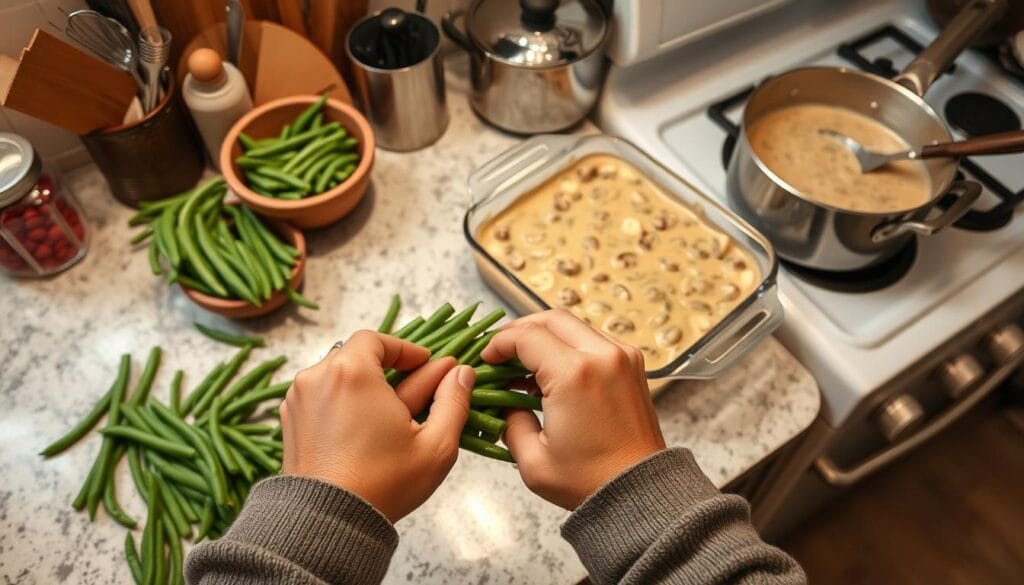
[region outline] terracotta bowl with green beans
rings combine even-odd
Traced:
[[[368,186],[374,158],[375,139],[367,120],[354,107],[324,96],[309,95],[283,98],[263,104],[243,116],[227,133],[220,152],[221,170],[230,188],[250,207],[262,216],[280,219],[301,228],[317,228],[336,222],[350,212],[362,198]]]
[[[282,306],[290,300],[285,290],[276,290],[258,306],[247,300],[222,298],[204,293],[179,282],[182,292],[192,301],[206,310],[234,319],[244,319],[253,318],[267,314]],[[288,286],[295,290],[299,289],[303,281],[306,256],[306,246],[304,237],[301,231],[281,221],[263,218],[263,223],[286,243],[297,249],[299,254],[292,269]]]

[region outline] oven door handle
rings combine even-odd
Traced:
[[[814,468],[824,481],[833,486],[844,487],[851,485],[874,473],[933,437],[948,427],[986,397],[1006,378],[1024,363],[1024,351],[1019,351],[1010,360],[996,370],[968,396],[957,403],[926,426],[906,439],[874,455],[852,468],[843,469],[827,456],[819,457],[814,464]]]

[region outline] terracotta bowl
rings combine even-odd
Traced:
[[[245,300],[225,299],[208,295],[178,283],[182,291],[193,302],[206,310],[217,313],[230,318],[239,319],[253,318],[267,314],[283,306],[289,300],[283,291],[276,291],[258,307]],[[307,250],[304,237],[301,231],[284,222],[271,219],[264,219],[264,224],[284,240],[299,250],[299,256],[293,269],[289,283],[292,288],[298,290],[303,281]]]
[[[233,161],[244,153],[237,137],[242,131],[256,140],[278,136],[282,127],[290,123],[304,110],[320,97],[315,95],[282,98],[269,102],[252,110],[236,122],[225,137],[220,154],[221,170],[230,188],[250,207],[260,215],[282,219],[300,228],[322,227],[340,219],[350,212],[361,199],[368,187],[375,149],[374,135],[366,119],[353,107],[331,98],[324,104],[323,117],[325,122],[338,122],[359,141],[360,162],[354,172],[344,182],[325,192],[298,200],[281,200],[259,194],[248,187],[243,174]]]

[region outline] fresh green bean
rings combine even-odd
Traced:
[[[170,390],[170,408],[176,412],[180,412],[181,406],[181,401],[182,385],[184,372],[180,369],[175,371]]]
[[[155,476],[156,480],[160,485],[160,492],[163,500],[162,504],[167,513],[166,517],[169,518],[170,526],[175,533],[175,540],[179,537],[188,538],[191,534],[191,529],[179,504],[171,492],[165,479],[158,472]]]
[[[157,415],[168,424],[188,439],[190,443],[199,453],[202,459],[208,468],[210,475],[207,479],[214,496],[215,502],[219,505],[224,506],[228,505],[226,480],[223,470],[209,445],[200,432],[187,424],[160,403],[154,403],[153,408]]]
[[[283,382],[271,386],[255,390],[247,395],[232,402],[224,409],[219,420],[223,420],[228,418],[235,414],[244,410],[248,407],[259,404],[264,401],[284,397],[291,386],[291,382]]]
[[[426,321],[422,317],[418,316],[412,320],[391,335],[400,339],[406,339]]]
[[[235,164],[245,170],[251,170],[261,166],[267,166],[282,165],[283,163],[277,159],[269,158],[257,158],[246,155],[235,158]]]
[[[173,279],[169,279],[169,282],[178,282],[184,286],[195,290],[206,295],[223,298],[228,298],[225,296],[220,295],[205,285],[204,283],[180,273]]]
[[[505,429],[507,424],[505,420],[471,409],[470,408],[466,424],[468,428],[501,436]]]
[[[198,523],[200,519],[199,512],[201,511],[186,497],[176,483],[168,483],[168,488],[182,511],[188,523],[191,524]]]
[[[194,190],[189,190],[171,197],[153,201],[143,201],[139,203],[139,208],[148,213],[159,212],[166,208],[183,202],[191,196]]]
[[[321,112],[323,105],[326,103],[328,96],[325,92],[320,98],[297,116],[292,125],[292,132],[301,132],[309,128],[313,121],[314,116]]]
[[[273,291],[270,275],[259,259],[256,254],[246,243],[241,240],[233,240],[237,252],[248,267],[250,271],[257,281],[260,295],[265,301],[271,298]]]
[[[230,427],[224,427],[223,431],[228,440],[235,444],[245,454],[251,457],[258,465],[271,473],[277,473],[280,469],[280,462],[275,461],[268,456],[253,443],[248,437]]]
[[[322,113],[317,113],[313,120],[313,121],[310,127],[314,129],[322,126],[323,122],[323,117]]]
[[[418,328],[407,337],[407,340],[414,343],[418,343],[422,338],[428,335],[439,327],[450,317],[455,313],[455,309],[449,303],[445,303]]]
[[[222,371],[226,366],[225,362],[221,362],[214,369],[210,371],[200,384],[187,396],[178,414],[185,416],[190,412],[198,400],[201,399],[209,387],[219,376]]]
[[[396,320],[401,307],[401,300],[399,295],[396,294],[392,296],[389,307],[384,318],[378,328],[378,332],[386,334],[390,334]]]
[[[534,410],[542,410],[542,401],[540,397],[520,392],[505,390],[497,390],[476,388],[471,392],[470,403],[472,407],[491,407],[518,408]]]
[[[270,278],[272,290],[279,290],[284,287],[285,280],[275,263],[274,258],[266,244],[251,225],[238,211],[231,206],[227,206],[227,211],[235,221],[235,225],[245,243],[255,250],[257,256]]]
[[[202,224],[201,218],[196,217],[194,222],[198,242],[210,263],[217,270],[217,274],[221,277],[228,288],[239,297],[256,305],[260,304],[255,296],[237,273],[231,268],[223,257],[217,250],[210,235]]]
[[[154,229],[151,224],[130,239],[130,245],[136,245],[141,243],[150,237],[154,234]]]
[[[248,207],[242,207],[239,214],[248,224],[253,231],[253,234],[257,236],[263,241],[271,255],[287,265],[292,266],[298,254],[298,250],[280,241],[255,215]]]
[[[159,262],[158,251],[158,247],[150,245],[148,249],[148,260],[152,274],[157,275],[163,274],[163,268]]]
[[[110,438],[104,437],[95,463],[96,471],[92,478],[86,499],[86,505],[91,519],[93,519],[104,489],[104,485],[109,475],[112,459],[114,443]],[[123,354],[121,358],[117,380],[114,392],[111,398],[107,420],[107,427],[118,424],[120,420],[120,408],[126,394],[130,372],[131,355]]]
[[[480,356],[483,350],[497,334],[499,331],[491,331],[484,334],[467,348],[463,352],[459,358],[459,364],[464,365],[474,365],[476,361]]]
[[[278,199],[289,200],[299,200],[303,198],[305,194],[305,191],[297,190],[291,190],[287,191],[278,191],[275,195]]]
[[[257,147],[256,140],[252,138],[245,133],[241,131],[238,135],[238,139],[241,144],[244,151],[248,151],[253,149]]]
[[[129,445],[127,456],[132,479],[138,493],[145,500],[148,493],[146,488],[148,481],[148,472],[145,471],[142,461],[140,448],[136,445]]]
[[[90,489],[95,480],[95,476],[98,470],[98,458],[91,467],[85,479],[72,503],[72,507],[76,510],[81,510],[85,508],[87,504],[87,497]]]
[[[223,393],[222,399],[226,402],[230,402],[243,393],[252,388],[254,384],[268,372],[274,372],[288,360],[285,356],[279,356],[273,359],[268,360],[260,364],[248,372]]]
[[[116,483],[114,480],[114,472],[116,467],[116,463],[125,454],[126,446],[122,445],[118,445],[114,451],[113,459],[114,463],[109,470],[109,475],[105,483],[103,497],[103,504],[109,515],[117,522],[123,526],[130,529],[134,528],[137,524],[135,520],[122,509],[116,495]]]
[[[156,554],[157,550],[156,543],[159,539],[157,533],[159,519],[163,514],[161,493],[155,475],[150,475],[148,479],[148,510],[145,528],[143,534],[143,553],[142,562],[144,570],[144,582],[148,584],[154,582],[154,572],[156,568]]]
[[[333,175],[333,179],[339,183],[343,182],[351,176],[355,171],[358,165],[354,164],[349,164],[337,172]]]
[[[307,182],[312,183],[312,179],[306,178],[310,168],[316,165],[324,158],[333,159],[343,138],[344,133],[336,133],[330,137],[330,140],[319,140],[316,148],[307,154],[302,152],[303,158],[296,162],[289,171],[293,175],[302,177]],[[322,163],[319,167],[323,168]]]
[[[181,248],[182,259],[188,261],[201,281],[218,296],[227,297],[228,293],[200,251],[190,233],[196,223],[201,225],[201,221],[192,221],[195,207],[202,198],[211,194],[215,194],[219,197],[223,197],[224,184],[222,179],[211,181],[196,190],[192,196],[182,207],[178,213],[176,228],[176,235]]]
[[[439,359],[445,357],[457,357],[481,334],[498,321],[505,316],[505,311],[499,308],[493,311],[482,319],[465,330],[452,338],[442,346],[440,341],[428,346],[434,354],[434,359]]]
[[[202,512],[199,531],[194,542],[198,543],[209,535],[214,521],[214,515],[215,511],[213,499],[207,499]]]
[[[261,435],[270,434],[275,429],[272,426],[260,423],[242,423],[240,424],[231,425],[234,429],[246,435]]]
[[[128,566],[133,579],[136,585],[143,585],[143,571],[140,559],[137,552],[134,539],[131,531],[127,531],[125,535],[125,555]]]
[[[265,345],[263,337],[238,335],[225,332],[204,325],[198,322],[194,322],[194,325],[199,332],[210,338],[225,344],[240,347],[248,345],[261,347]]]
[[[349,158],[345,156],[341,156],[332,160],[321,172],[313,188],[313,193],[322,193],[326,188],[328,183],[335,174],[337,172],[350,162]]]
[[[181,263],[181,257],[180,250],[176,236],[174,226],[178,205],[167,208],[155,222],[155,227],[159,240],[165,247],[168,261],[173,268],[179,268]]]
[[[209,491],[210,483],[205,480],[203,476],[188,468],[174,463],[164,459],[152,452],[147,452],[147,457],[156,470],[167,478],[183,486],[203,492]]]
[[[183,567],[183,553],[181,539],[177,537],[174,530],[170,529],[165,520],[165,534],[170,550],[170,556],[168,560],[167,572],[169,573],[168,577],[162,579],[161,583],[166,583],[168,578],[172,585],[184,584],[184,580],[182,571]],[[189,528],[187,537],[191,537],[191,528]]]
[[[303,307],[315,310],[319,310],[319,305],[316,303],[300,294],[300,293],[290,286],[285,286],[285,295],[293,302]]]
[[[529,371],[517,366],[504,364],[502,365],[492,365],[486,364],[474,368],[477,376],[476,380],[478,384],[486,384],[491,382],[511,380],[529,375]]]
[[[460,331],[466,327],[475,312],[482,303],[478,302],[455,314],[442,325],[416,342],[421,346],[428,347],[436,342],[444,340],[449,336]]]
[[[287,124],[283,126],[278,138],[278,140],[282,140],[291,137],[291,128],[292,128],[291,124]]]
[[[95,426],[107,411],[117,382],[115,382],[94,406],[90,412],[70,430],[66,434],[49,445],[40,452],[43,457],[50,457],[60,453],[76,443]]]
[[[286,183],[257,172],[258,168],[269,168],[269,166],[265,166],[246,170],[245,175],[248,183],[251,188],[261,194],[268,196],[276,196],[276,193],[288,187]]]
[[[231,453],[235,460],[238,464],[242,474],[248,482],[253,482],[257,475],[257,470],[248,460],[234,445],[227,441],[225,441],[225,446]]]
[[[208,386],[203,395],[197,401],[192,411],[194,416],[199,417],[207,410],[212,403],[213,399],[220,394],[229,381],[238,371],[251,352],[252,346],[246,345],[241,348],[213,382]]]
[[[296,172],[302,172],[301,179],[307,183],[312,184],[323,169],[334,159],[342,155],[335,150],[335,145],[328,144],[318,152],[311,156],[307,165],[302,169],[296,169]]]
[[[238,474],[240,471],[240,467],[230,451],[227,449],[220,425],[222,401],[219,397],[214,400],[211,410],[208,428],[214,450],[227,471],[232,474]]]
[[[154,583],[161,584],[167,582],[167,560],[165,555],[166,535],[167,523],[170,521],[165,516],[159,518],[154,529],[155,539],[154,547],[156,552],[155,556]]]
[[[163,349],[159,346],[154,346],[150,351],[149,355],[142,374],[131,397],[128,401],[128,404],[135,405],[139,405],[144,403],[148,397],[156,374],[160,364]]]
[[[335,144],[346,135],[345,131],[339,128],[329,133],[323,134],[319,137],[305,145],[298,153],[283,166],[282,170],[286,172],[291,172],[304,163],[305,163],[326,145]]]
[[[154,450],[174,457],[190,459],[196,457],[196,451],[191,447],[179,444],[128,426],[117,425],[104,427],[100,432],[105,435],[135,442]]]
[[[489,443],[493,444],[497,443],[500,438],[499,436],[485,431],[480,431],[478,434],[480,439],[488,442]]]
[[[305,182],[299,177],[292,174],[285,169],[287,165],[281,169],[270,166],[259,167],[252,172],[266,178],[275,180],[286,185],[305,192],[309,192],[310,188],[309,183]]]
[[[246,155],[255,158],[262,158],[278,154],[295,149],[306,144],[312,140],[335,132],[341,129],[341,125],[337,121],[324,125],[316,129],[308,130],[304,132],[291,134],[286,138],[269,145],[260,147],[247,152]]]
[[[503,461],[514,463],[515,461],[511,454],[508,450],[484,440],[464,430],[460,436],[459,443],[460,447],[469,451],[491,458]]]

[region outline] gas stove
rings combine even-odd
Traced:
[[[955,338],[977,329],[979,321],[1024,289],[1024,225],[1018,205],[1024,197],[1024,157],[1014,155],[966,159],[960,167],[963,177],[984,184],[984,197],[956,226],[914,243],[881,266],[855,273],[825,273],[784,264],[780,267],[780,294],[787,317],[777,336],[815,376],[822,391],[825,416],[838,429],[870,395],[904,381],[921,384],[921,369],[933,369],[936,362],[967,350],[953,346],[951,356],[938,355]],[[726,165],[744,103],[752,88],[767,76],[801,66],[816,65],[866,69],[881,75],[893,75],[938,33],[920,1],[800,1],[638,64],[611,69],[596,119],[603,131],[628,139],[709,194],[726,201]],[[986,56],[973,51],[962,54],[925,96],[958,137],[1020,128],[1024,115],[1024,82],[1008,75]]]

